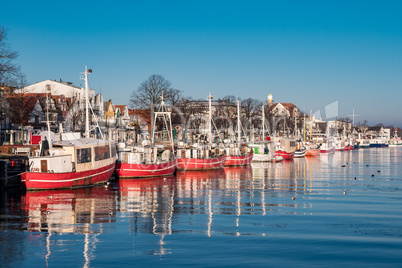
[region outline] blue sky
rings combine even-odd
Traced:
[[[62,79],[80,86],[79,73],[83,71],[86,65],[94,71],[90,78],[90,86],[103,94],[105,99],[112,99],[114,104],[127,104],[131,93],[152,74],[160,74],[170,81],[173,87],[184,91],[185,95],[195,98],[206,98],[209,92],[217,98],[227,95],[264,100],[270,91],[273,95],[275,102],[292,102],[305,111],[321,110],[323,115],[327,104],[338,101],[340,117],[350,115],[353,108],[358,115],[356,122],[367,120],[370,125],[381,123],[402,126],[402,28],[402,1],[165,1],[5,1],[1,6],[0,24],[8,28],[8,43],[20,54],[17,63],[21,65],[29,83],[50,79]]]

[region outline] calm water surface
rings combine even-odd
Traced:
[[[206,172],[179,172],[174,176],[165,178],[120,180],[105,186],[76,190],[29,192],[22,194],[17,191],[2,192],[0,214],[0,267],[45,267],[172,266],[219,267],[223,266],[240,267],[252,266],[275,267],[313,266],[384,267],[402,267],[402,148],[371,148],[337,153],[331,157],[305,158],[279,163],[260,164],[239,168],[226,168],[220,171]]]

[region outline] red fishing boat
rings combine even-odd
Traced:
[[[240,102],[241,101],[237,100],[237,142],[232,142],[229,140],[224,140],[224,146],[226,154],[226,160],[224,166],[241,166],[250,165],[253,158],[253,152],[252,148],[248,147],[246,143],[241,143],[241,135],[240,106]]]
[[[239,166],[250,165],[251,162],[253,158],[253,152],[251,149],[250,152],[248,154],[244,155],[227,156],[226,159],[224,166]]]
[[[90,134],[89,125],[89,111],[88,84],[87,75],[93,72],[86,68],[84,73],[86,100],[86,111],[85,138],[74,138],[68,139],[68,135],[64,135],[63,140],[52,143],[50,141],[50,130],[49,111],[47,114],[48,138],[43,141],[41,145],[41,149],[36,151],[34,156],[29,156],[29,170],[21,175],[21,181],[27,190],[48,189],[73,188],[93,185],[106,182],[111,176],[115,168],[116,157],[116,145],[114,141],[109,141],[92,138],[89,138]]]
[[[330,141],[327,141],[322,144],[320,148],[320,153],[328,154],[329,153],[333,153],[335,152],[335,148],[333,143],[331,139]]]
[[[41,154],[37,151],[38,156],[33,156],[29,157],[30,170],[21,175],[21,181],[27,190],[50,189],[72,188],[92,185],[106,182],[111,176],[115,168],[116,156],[116,146],[114,142],[105,141],[89,138],[63,141],[53,143],[53,148],[49,149],[49,153]]]
[[[211,101],[213,97],[210,95],[208,96],[209,106],[208,135],[206,135],[208,140],[201,141],[190,145],[179,141],[177,152],[177,170],[189,171],[200,170],[210,170],[223,169],[226,159],[225,150],[221,148],[213,148],[212,141],[212,130]]]
[[[214,155],[208,155],[212,150],[192,149],[193,150],[187,149],[178,149],[177,169],[186,171],[197,170],[208,170],[221,169],[224,167],[226,159],[226,155],[222,154]],[[184,156],[185,157],[179,157]]]
[[[170,175],[174,173],[176,169],[177,164],[177,160],[172,154],[171,156],[170,150],[163,150],[161,157],[157,157],[158,153],[157,147],[152,148],[150,146],[146,147],[132,147],[133,151],[119,151],[119,159],[116,165],[116,169],[115,171],[119,178],[136,177],[150,177]]]
[[[290,160],[294,158],[295,150],[296,152],[296,143],[294,139],[280,137],[276,137],[278,138],[275,138],[276,147],[275,156],[281,156],[286,160]]]
[[[127,146],[123,143],[119,144],[118,160],[116,166],[116,173],[119,178],[148,177],[172,175],[175,172],[177,164],[177,160],[171,150],[174,148],[173,143],[171,116],[171,112],[168,112],[164,104],[163,94],[162,93],[159,111],[154,113],[154,117],[152,129],[152,134],[151,141],[146,140],[142,146]],[[155,125],[159,117],[163,117],[162,122],[167,123],[163,126],[167,128],[167,136],[169,145],[162,143],[158,145],[155,142]]]

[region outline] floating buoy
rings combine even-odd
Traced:
[[[374,174],[372,174],[371,177],[374,177]]]
[[[356,177],[353,179],[356,180]]]
[[[368,166],[370,165],[365,165]]]
[[[380,170],[377,170],[378,173],[380,173]]]
[[[342,167],[345,167],[345,165],[342,165]]]
[[[345,191],[342,193],[345,195],[348,193]]]

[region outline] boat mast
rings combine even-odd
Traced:
[[[238,138],[238,142],[240,142],[241,129],[240,128],[240,102],[241,101],[237,100],[237,126]]]
[[[262,106],[262,140],[265,140],[265,116],[264,107],[264,103]]]
[[[89,92],[88,85],[88,74],[92,73],[92,69],[87,69],[87,66],[85,66],[84,78],[85,82],[85,91],[86,115],[85,132],[85,137],[88,138],[89,138],[89,103],[88,90]]]
[[[163,118],[164,123],[167,129],[167,135],[169,139],[170,144],[172,147],[172,151],[174,147],[172,130],[171,113],[166,109],[163,96],[163,91],[160,97],[161,101],[159,111],[154,113],[154,118],[151,133],[152,131],[151,142],[153,145],[155,142],[155,136],[154,138],[156,125],[156,120],[158,116],[162,116]],[[168,125],[167,119],[169,120],[169,124]]]
[[[305,122],[306,124],[305,119],[305,113],[303,113],[303,141],[306,142],[306,125]]]
[[[311,115],[312,111],[310,109],[310,136],[309,134],[310,138],[310,142],[312,142],[312,122],[313,124],[312,120],[312,116]]]
[[[208,123],[208,137],[209,143],[212,143],[212,101],[213,97],[210,92],[208,97],[209,107],[209,112],[208,116],[209,114]]]
[[[48,138],[49,148],[51,148],[52,147],[51,138],[50,121],[49,118],[49,109],[50,103],[49,96],[51,93],[51,85],[50,84],[46,85],[47,93],[46,92],[47,110],[47,122],[48,134]]]

